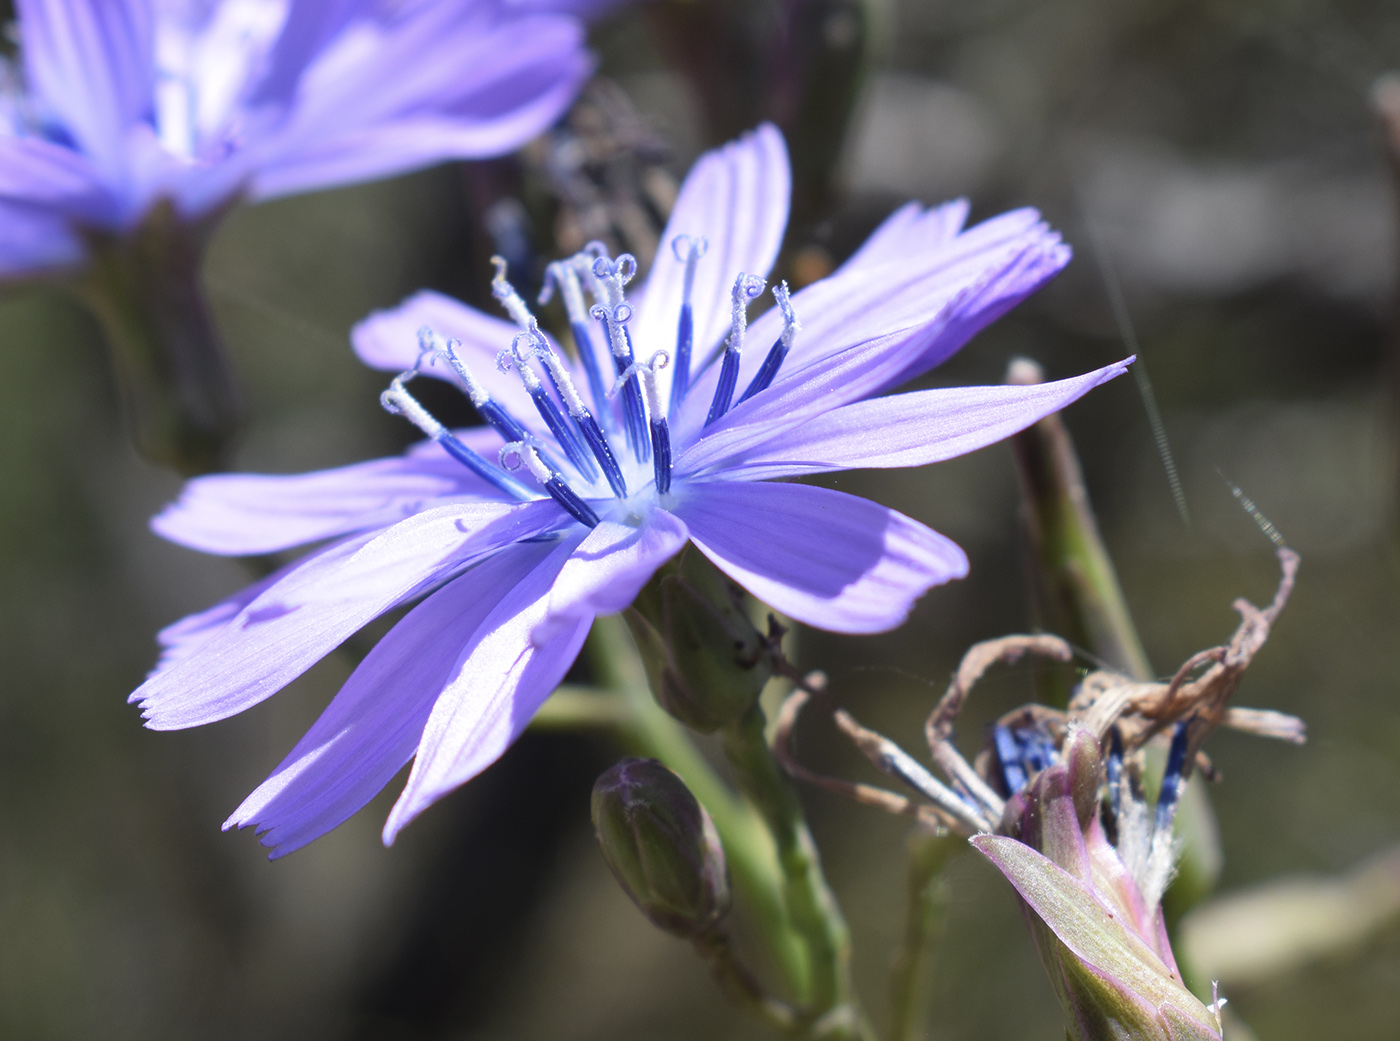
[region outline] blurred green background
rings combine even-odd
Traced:
[[[1400,15],[1390,3],[1307,0],[886,0],[872,67],[842,149],[836,192],[816,207],[793,241],[838,259],[900,201],[968,195],[978,219],[1015,205],[1037,205],[1079,250],[1067,273],[925,381],[930,385],[999,381],[1011,356],[1031,355],[1060,377],[1125,355],[1086,233],[1091,221],[1120,274],[1181,471],[1193,526],[1179,519],[1133,382],[1119,379],[1068,412],[1103,528],[1155,669],[1161,674],[1233,631],[1232,598],[1269,599],[1277,577],[1270,548],[1218,476],[1238,482],[1304,557],[1298,591],[1240,689],[1238,703],[1304,715],[1311,738],[1302,749],[1222,732],[1209,748],[1225,779],[1213,788],[1225,856],[1221,893],[1286,875],[1335,875],[1400,842],[1400,545],[1397,541],[1394,308],[1396,215],[1385,141],[1368,100],[1375,77],[1400,62]],[[264,705],[215,727],[150,734],[123,700],[154,660],[154,630],[240,586],[244,568],[162,543],[144,525],[179,483],[135,458],[124,435],[96,326],[64,295],[16,289],[0,302],[0,1037],[23,1039],[628,1039],[768,1036],[724,1003],[689,946],[653,931],[610,879],[586,819],[590,783],[618,752],[599,737],[530,733],[496,767],[424,816],[387,852],[377,835],[396,787],[338,831],[274,865],[250,835],[221,835],[217,826],[288,750],[350,670],[334,657]],[[237,468],[289,473],[397,451],[411,432],[376,406],[383,378],[356,365],[345,338],[352,322],[424,285],[481,298],[491,244],[476,215],[481,175],[449,165],[398,180],[236,211],[215,238],[205,277],[253,405]],[[1003,445],[927,470],[842,475],[832,483],[899,508],[957,539],[973,559],[970,579],[928,594],[904,629],[877,638],[798,638],[798,662],[829,671],[835,696],[864,721],[917,750],[922,719],[968,644],[1028,626],[1012,457]],[[927,993],[926,1036],[942,1039],[1060,1038],[1064,1027],[1007,885],[977,857],[959,856],[947,874],[948,913]],[[1380,926],[1349,950],[1223,989],[1262,1039],[1393,1037],[1400,1010],[1400,928]],[[903,911],[904,822],[805,792],[830,877],[854,927],[859,985],[878,1021]],[[675,149],[668,163],[678,176],[708,137],[699,101],[653,43],[645,13],[631,9],[594,28],[602,65]],[[803,726],[803,758],[826,771],[867,778],[860,760],[812,719]],[[1031,697],[1031,675],[1011,670],[991,676],[962,731]]]

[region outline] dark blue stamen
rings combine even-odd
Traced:
[[[590,528],[598,526],[599,518],[595,511],[568,486],[559,476],[555,475],[544,482],[545,489],[555,501],[575,518]]]
[[[534,498],[524,486],[508,475],[503,473],[449,432],[445,431],[434,439],[450,455],[478,476],[509,496],[525,501]]]
[[[690,302],[682,302],[678,323],[677,342],[670,402],[671,409],[675,410],[680,406],[688,389],[693,341],[693,310]]]
[[[645,461],[650,450],[645,413],[640,389],[630,375],[635,359],[630,335],[624,323],[631,316],[630,306],[624,303],[614,308],[598,305],[592,313],[606,324],[612,350],[611,354],[617,377],[624,377],[621,388],[626,439],[630,450],[638,461]]]
[[[607,388],[588,328],[584,322],[576,320],[571,322],[575,345],[586,374],[590,394],[596,410],[605,424],[612,426],[609,407],[606,394]]]
[[[748,387],[740,398],[741,404],[756,394],[768,388],[776,377],[781,366],[788,352],[789,346],[785,338],[781,337],[774,344]]]
[[[615,495],[619,498],[625,498],[628,494],[624,478],[605,434],[591,413],[586,412],[575,418],[580,430]]]
[[[627,424],[628,440],[638,461],[646,462],[650,448],[642,392],[636,380],[627,380],[622,389],[624,412]],[[629,330],[623,324],[620,329],[622,339],[625,344],[625,353],[613,355],[618,376],[624,375],[635,360],[635,356]]]
[[[668,494],[671,483],[671,448],[667,420],[663,417],[658,420],[653,418],[650,427],[656,490],[658,494]]]
[[[1025,788],[1028,782],[1027,776],[1021,764],[1021,752],[1018,740],[1006,726],[996,725],[993,729],[993,738],[997,756],[1000,761],[1005,788],[1008,796],[1014,796]]]
[[[678,408],[688,391],[690,380],[694,325],[691,299],[698,261],[708,250],[707,239],[683,234],[675,237],[671,243],[673,255],[685,265],[683,274],[682,301],[678,323],[677,338],[670,402],[671,410]]]
[[[705,422],[707,426],[721,418],[729,409],[737,382],[740,363],[740,353],[735,350],[726,350],[722,358],[721,367],[713,399]]]
[[[578,473],[591,483],[599,474],[598,468],[575,427],[550,397],[530,367],[518,341],[529,338],[523,334],[514,345],[510,354],[503,354],[501,361],[503,365],[514,364],[538,412]]]
[[[1173,824],[1175,809],[1183,786],[1187,752],[1189,743],[1189,721],[1184,720],[1177,724],[1173,734],[1156,806],[1154,825],[1154,833],[1168,834]]]
[[[790,293],[786,282],[782,282],[774,291],[774,296],[784,316],[785,322],[784,330],[777,341],[773,344],[758,371],[740,399],[740,405],[756,394],[768,388],[776,377],[790,349],[798,327],[795,315],[790,303]]]
[[[731,404],[737,381],[747,322],[747,303],[762,292],[765,282],[760,278],[740,273],[734,283],[731,296],[731,331],[726,341],[720,370],[715,391],[706,421],[707,426],[714,423],[727,412]]]

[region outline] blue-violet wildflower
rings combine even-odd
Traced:
[[[83,231],[123,234],[132,230],[155,204],[168,199],[182,219],[197,221],[238,196],[254,201],[396,174],[448,159],[505,154],[550,125],[572,99],[591,67],[580,23],[566,12],[598,6],[581,2],[523,3],[519,0],[216,0],[18,0],[19,66],[0,66],[0,277],[13,277],[81,264],[86,254]]]
[[[967,558],[955,544],[919,522],[873,502],[834,490],[774,480],[845,469],[915,466],[952,457],[1005,438],[1125,370],[1123,362],[1053,384],[937,389],[874,397],[943,361],[981,328],[1035,290],[1067,263],[1070,250],[1028,209],[963,230],[967,204],[901,208],[833,275],[804,289],[748,322],[747,312],[777,256],[788,214],[791,172],[781,134],[766,126],[700,160],[684,182],[644,292],[627,292],[636,262],[595,249],[552,266],[548,290],[561,299],[576,341],[577,359],[549,338],[501,269],[493,288],[511,321],[495,319],[436,293],[423,292],[355,328],[355,350],[371,366],[397,372],[383,402],[429,436],[402,456],[302,476],[218,475],[196,479],[152,524],[167,539],[210,553],[263,554],[318,541],[325,545],[239,594],[162,632],[163,660],[133,696],[152,729],[187,728],[229,717],[269,697],[382,612],[419,600],[365,658],[302,741],[224,825],[255,826],[276,857],[304,845],[359,810],[411,759],[414,767],[382,833],[387,844],[423,809],[485,768],[518,736],[573,662],[595,616],[624,609],[655,570],[690,541],[725,573],[780,611],[811,626],[848,634],[896,628],[926,589],[967,573]],[[453,381],[469,395],[487,426],[447,431],[414,399],[408,382],[419,374]]]

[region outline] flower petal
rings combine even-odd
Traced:
[[[474,560],[503,546],[558,526],[564,514],[551,499],[522,505],[468,504],[439,507],[398,523],[361,546],[356,539],[316,558],[251,600],[222,630],[172,667],[149,678],[128,700],[139,703],[151,729],[179,729],[227,718],[269,697],[378,615],[422,593]]]
[[[328,553],[339,553],[341,559],[373,538],[373,532],[331,544],[286,565],[211,607],[178,620],[157,633],[157,642],[162,651],[156,666],[148,673],[148,679],[170,669],[228,626],[244,608],[266,590],[298,570],[313,566],[316,558]],[[356,544],[352,547],[347,545],[352,541]]]
[[[579,542],[570,539],[515,588],[482,624],[433,709],[410,777],[384,828],[384,842],[391,845],[398,833],[425,808],[493,763],[515,740],[573,663],[595,614],[625,607],[653,572],[685,544],[686,527],[664,511],[657,511],[640,529],[604,520]]]
[[[758,480],[847,469],[919,466],[955,457],[1001,440],[1064,408],[1092,389],[1125,372],[1131,358],[1073,378],[1030,386],[1012,385],[940,388],[860,401],[817,416],[766,441],[752,444],[745,437],[717,435],[703,441],[684,459],[687,474],[704,467],[731,479]]]
[[[273,849],[270,860],[288,854],[339,825],[373,798],[415,754],[431,709],[472,636],[495,607],[557,547],[551,543],[533,542],[508,546],[458,577],[410,611],[363,660],[313,726],[280,765],[232,814],[223,828],[257,826],[262,844]]]
[[[970,208],[967,199],[957,199],[926,209],[916,202],[905,203],[882,222],[859,249],[849,257],[836,274],[860,267],[898,260],[907,261],[921,252],[937,248],[951,241],[963,230]]]
[[[255,199],[390,175],[450,158],[473,158],[507,152],[547,128],[568,105],[592,67],[583,45],[583,27],[574,19],[547,15],[504,17],[489,4],[420,3],[399,16],[357,20],[342,31],[307,68],[299,83],[296,106],[286,125],[260,147],[264,156],[250,190]]]
[[[272,552],[355,531],[387,527],[445,498],[499,500],[500,493],[442,452],[432,457],[413,456],[380,459],[345,467],[299,475],[216,474],[187,481],[178,499],[150,521],[152,529],[167,540],[204,552],[228,555],[248,555]]]
[[[23,44],[21,51],[29,84],[42,103],[60,119],[64,127],[105,172],[116,175],[122,171],[122,148],[127,128],[150,114],[155,75],[153,14],[149,0],[17,0]]]
[[[871,633],[893,629],[904,621],[914,601],[930,587],[967,574],[967,558],[954,543],[918,522],[868,500],[824,488],[785,484],[714,482],[685,486],[674,512],[689,526],[692,541],[722,570],[774,608],[815,627],[846,633]]]
[[[792,305],[802,326],[774,386],[750,399],[756,405],[785,381],[804,379],[804,373],[819,371],[822,362],[863,343],[882,342],[887,350],[899,349],[899,363],[889,362],[876,390],[892,387],[948,358],[978,331],[1041,286],[1068,262],[1069,250],[1031,209],[1002,215],[953,238],[938,248],[918,250],[901,260],[847,265],[835,274],[794,295]],[[682,440],[697,436],[702,429],[719,371],[713,364],[699,375],[673,423]],[[738,387],[747,386],[782,329],[782,317],[772,308],[752,323],[741,365]],[[904,348],[915,341],[919,348],[910,355]]]
[[[702,359],[730,329],[732,285],[740,272],[766,278],[778,254],[787,223],[791,190],[791,175],[785,143],[780,132],[770,124],[764,124],[739,139],[702,156],[687,175],[660,242],[632,330],[638,354],[644,359],[660,348],[674,356],[685,266],[671,247],[677,236],[705,237],[709,248],[698,263],[692,297],[694,320],[694,360]],[[669,392],[669,368],[660,372],[663,394]]]

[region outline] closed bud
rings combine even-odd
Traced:
[[[700,553],[685,552],[676,567],[656,576],[625,615],[647,668],[650,685],[659,704],[676,719],[695,730],[708,734],[741,718],[751,709],[772,672],[763,637],[744,612],[741,592]]]
[[[620,885],[655,926],[679,936],[692,939],[711,934],[731,904],[724,851],[711,818],[680,779],[657,760],[626,758],[600,776],[592,792],[592,818],[602,854]]]

